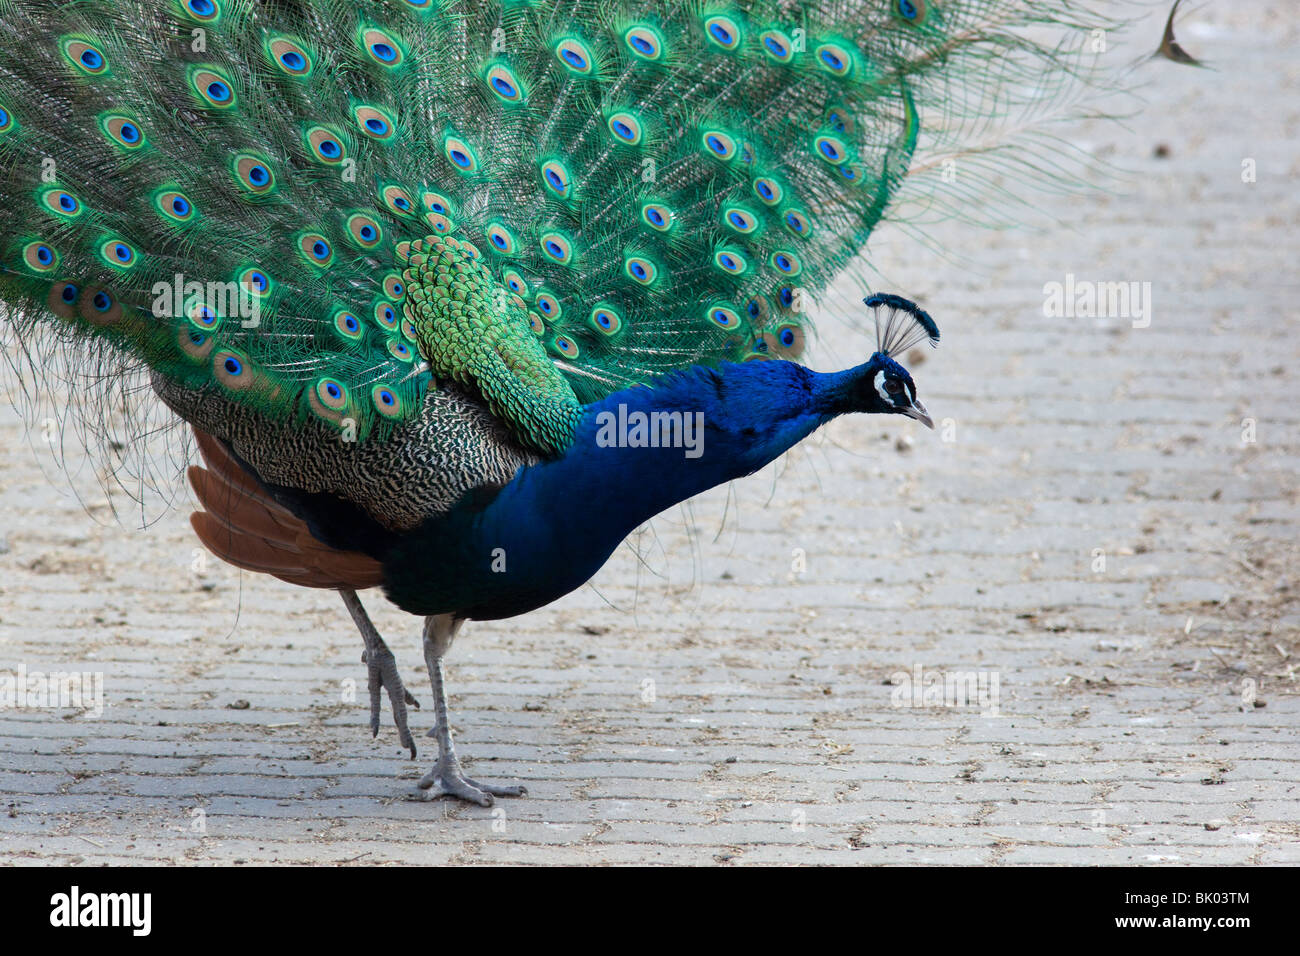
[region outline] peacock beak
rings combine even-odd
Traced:
[[[899,409],[901,413],[918,421],[933,430],[934,426],[933,422],[924,405],[918,400],[914,400],[909,408]]]

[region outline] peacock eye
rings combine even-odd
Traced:
[[[887,392],[892,395],[897,395],[903,391],[903,387],[900,381],[896,379],[887,379],[884,386]]]

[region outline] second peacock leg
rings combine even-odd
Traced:
[[[363,659],[368,668],[368,688],[370,696],[370,724],[373,736],[377,736],[379,731],[381,692],[387,689],[401,745],[409,750],[413,760],[417,755],[417,750],[407,722],[407,703],[419,709],[419,703],[405,688],[398,672],[395,657],[375,628],[355,591],[350,589],[341,589],[340,594],[361,634],[366,647]]]
[[[429,733],[437,738],[440,755],[437,763],[417,784],[427,799],[450,795],[484,806],[492,806],[494,796],[523,796],[527,791],[523,786],[501,786],[486,784],[465,776],[455,752],[450,729],[442,663],[442,659],[450,648],[463,621],[449,614],[426,617],[424,633],[424,651],[430,677],[434,699],[436,725]]]

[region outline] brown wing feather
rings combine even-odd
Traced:
[[[198,446],[207,468],[192,466],[188,471],[189,480],[204,510],[191,514],[191,524],[203,544],[218,557],[238,567],[269,574],[300,586],[337,589],[362,589],[381,585],[383,576],[381,563],[362,553],[331,548],[312,536],[306,524],[273,499],[239,464],[220,441],[195,428]]]

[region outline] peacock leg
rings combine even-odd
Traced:
[[[492,806],[494,796],[523,796],[527,791],[523,786],[499,786],[482,783],[464,775],[452,741],[444,683],[442,659],[450,648],[463,621],[448,614],[427,617],[424,632],[424,652],[430,676],[435,705],[436,725],[428,734],[437,738],[440,754],[437,764],[418,782],[419,788],[425,791],[424,799],[432,799],[445,795],[450,795],[484,806]]]
[[[366,647],[362,658],[368,668],[368,687],[370,695],[370,725],[373,737],[379,733],[381,692],[387,689],[401,745],[409,749],[413,760],[417,755],[417,750],[408,726],[407,715],[407,703],[419,709],[419,702],[406,690],[398,672],[395,657],[375,628],[354,589],[340,589],[343,600],[360,632]]]

